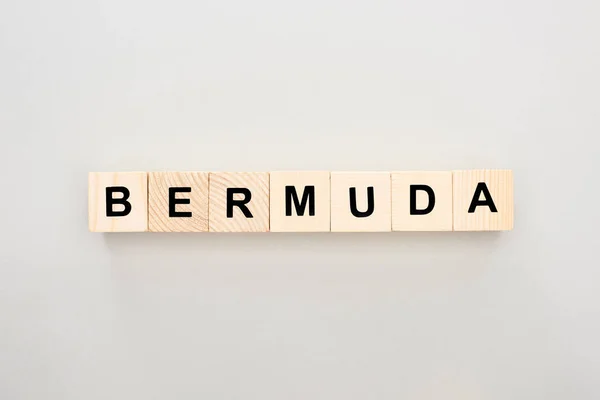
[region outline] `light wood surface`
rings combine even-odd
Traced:
[[[89,230],[93,232],[141,232],[147,230],[147,172],[90,172],[88,178],[88,206]],[[122,186],[128,189],[130,195],[127,200],[131,205],[131,210],[128,215],[111,217],[107,216],[106,201],[106,187]],[[125,207],[117,203],[114,207],[114,211],[122,211]],[[115,194],[115,199],[120,197]]]
[[[93,232],[247,232],[328,232],[443,231],[493,231],[514,229],[513,173],[509,170],[461,170],[449,172],[445,171],[349,172],[305,171],[245,172],[89,172],[89,230]],[[190,192],[175,192],[174,209],[171,216],[169,188],[190,188]],[[415,205],[411,213],[411,185],[422,185],[415,192]],[[228,189],[239,191],[232,194],[233,207],[227,207]],[[128,195],[125,205],[120,199],[123,195],[116,187],[126,188]],[[436,202],[433,208],[424,212],[431,200],[430,187]],[[304,215],[297,215],[302,202],[306,202]],[[107,208],[107,195],[115,199],[112,206]],[[369,204],[370,188],[373,192],[372,212]],[[286,187],[294,187],[294,195],[286,193]],[[304,196],[314,186],[314,196]],[[125,215],[119,215],[130,206],[131,210]],[[112,195],[106,190],[111,187],[116,190]],[[243,203],[245,197],[250,195],[250,201]],[[314,199],[315,213],[311,215]],[[289,196],[291,206],[285,204]],[[176,200],[190,200],[188,204]],[[175,215],[179,213],[191,213],[191,215]]]
[[[514,208],[513,193],[513,173],[509,170],[464,170],[462,171],[453,171],[453,227],[455,231],[486,231],[509,230],[513,229]],[[492,212],[488,206],[478,206],[472,214],[468,212],[479,182],[485,182],[498,212]],[[482,201],[484,196],[479,196]]]
[[[389,172],[331,172],[331,232],[380,232],[391,231],[391,178]],[[370,216],[359,218],[351,213],[350,204],[350,188],[355,188],[356,194],[356,205],[358,211],[367,211],[368,187],[373,187],[374,199],[374,210]]]
[[[208,232],[208,218],[209,208],[208,204],[209,192],[209,172],[149,172],[148,177],[148,227],[150,232]],[[175,194],[175,199],[189,199],[189,204],[175,204],[174,211],[179,212],[191,212],[191,217],[181,216],[169,217],[169,188],[191,188],[190,193],[180,192]]]
[[[330,231],[330,173],[326,171],[289,171],[284,172],[270,172],[270,231],[275,232],[325,232]],[[309,215],[309,208],[307,204],[303,215],[299,215],[292,200],[291,216],[286,216],[286,186],[294,186],[298,201],[302,202],[305,186],[314,186],[314,216]]]
[[[209,176],[209,232],[269,232],[269,173],[263,172],[211,172]],[[227,188],[248,188],[251,193],[251,200],[246,205],[253,217],[248,219],[238,207],[233,207],[233,218],[227,218]],[[235,195],[233,199],[241,199],[240,195]]]
[[[392,172],[391,176],[392,184],[392,231],[451,231],[453,222],[452,197],[452,173],[447,171],[435,172],[426,172],[417,171],[413,172]],[[433,208],[429,213],[421,215],[410,215],[410,185],[427,185],[433,190],[435,202]],[[416,209],[425,210],[429,204],[430,199],[428,193],[421,190],[416,190]]]

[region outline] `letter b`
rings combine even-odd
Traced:
[[[131,204],[127,201],[130,196],[130,190],[123,186],[115,186],[111,187],[106,187],[106,217],[122,217],[126,216],[131,212],[132,208]],[[124,209],[120,211],[114,211],[114,205],[116,204],[123,205]],[[122,196],[119,198],[114,198],[114,193],[121,193]]]

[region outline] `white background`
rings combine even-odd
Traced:
[[[598,155],[600,72],[600,4],[596,1],[509,0],[407,1],[170,1],[114,0],[81,1],[5,0],[0,5],[1,264],[0,275],[0,399],[598,399],[600,308],[598,246]],[[94,234],[87,232],[87,172],[93,171],[154,170],[445,170],[464,168],[507,168],[515,170],[516,230],[506,233],[283,234]]]

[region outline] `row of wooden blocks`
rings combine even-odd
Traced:
[[[511,170],[463,170],[436,172],[200,172],[94,172],[89,174],[89,230],[95,232],[328,232],[441,231],[485,231],[508,230],[513,229],[513,176]]]

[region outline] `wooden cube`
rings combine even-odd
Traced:
[[[270,232],[325,232],[330,231],[330,172],[321,172],[304,171],[300,172],[270,172]]]
[[[209,232],[269,232],[269,173],[253,172],[221,172],[215,173],[211,172],[209,178]]]
[[[513,197],[513,173],[509,170],[466,170],[466,171],[453,171],[453,227],[455,231],[488,231],[509,230],[513,229],[514,202]]]
[[[391,185],[390,172],[331,172],[331,232],[380,232],[391,231]]]
[[[392,231],[451,231],[453,222],[452,213],[452,172],[395,172],[391,173],[392,187]]]
[[[149,172],[148,177],[148,227],[150,232],[208,232],[208,218],[209,176],[208,172]]]
[[[147,199],[147,172],[91,172],[88,177],[88,206],[89,230],[93,232],[139,232],[146,231],[148,226]]]

